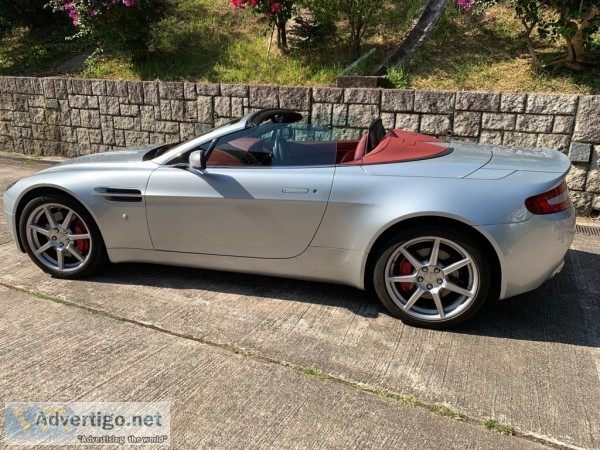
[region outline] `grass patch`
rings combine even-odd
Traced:
[[[249,351],[243,348],[242,348],[231,346],[230,349],[233,353],[246,357],[249,357],[253,355],[252,352]]]
[[[387,79],[394,88],[399,89],[405,89],[409,87],[410,83],[407,72],[402,65],[399,67],[393,67],[388,69],[386,76]]]
[[[89,42],[83,41],[70,41],[65,38],[74,33],[73,29],[67,26],[58,26],[46,29],[23,26],[16,26],[5,31],[0,38],[0,76],[13,75],[28,75],[33,76],[51,73],[57,65],[89,47]]]
[[[383,389],[376,388],[346,381],[338,377],[326,373],[318,369],[294,364],[284,364],[310,377],[322,380],[336,382],[348,385],[359,389],[370,394],[376,395],[381,398],[389,399],[399,403],[405,406],[418,407],[426,409],[440,416],[455,420],[466,420],[467,418],[464,414],[454,411],[443,405],[433,404],[429,404],[421,401],[412,396],[408,396]]]
[[[340,381],[339,379],[330,375],[325,373],[318,369],[294,364],[289,364],[289,367],[310,377],[322,380],[331,381]]]
[[[488,430],[496,432],[502,434],[511,436],[515,435],[516,431],[512,425],[508,424],[501,423],[493,419],[486,419],[484,422],[484,427]]]
[[[421,401],[413,397],[392,392],[387,390],[368,387],[362,387],[362,390],[381,397],[393,400],[403,405],[408,406],[424,408],[436,414],[450,419],[463,421],[467,419],[465,415],[452,410],[444,405],[434,404],[429,404]]]

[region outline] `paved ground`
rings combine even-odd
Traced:
[[[340,286],[209,271],[132,264],[112,266],[88,280],[73,282],[49,278],[9,243],[0,246],[0,324],[0,399],[4,401],[33,400],[163,400],[174,402],[173,438],[178,448],[205,446],[232,447],[437,447],[501,448],[538,446],[532,440],[489,432],[477,422],[490,417],[514,426],[523,433],[566,446],[600,449],[600,239],[577,235],[562,273],[535,292],[489,306],[471,323],[449,332],[429,331],[408,327],[388,316],[368,293]],[[408,406],[364,392],[361,385],[412,396],[425,404],[442,404],[470,418],[462,422],[442,417],[420,407]],[[40,167],[36,164],[21,164],[0,158],[0,186]],[[311,367],[348,383],[322,380],[305,372]],[[73,308],[14,289],[25,290],[80,307]],[[247,349],[253,355],[244,357],[230,349]],[[0,244],[9,240],[0,222]],[[287,362],[305,369],[287,367]]]

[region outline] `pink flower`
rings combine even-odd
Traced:
[[[456,4],[459,8],[460,9],[466,12],[470,12],[477,4],[477,0],[457,0]]]

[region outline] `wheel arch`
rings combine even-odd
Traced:
[[[106,248],[104,238],[100,229],[98,221],[95,215],[83,202],[70,192],[61,188],[53,186],[38,186],[29,190],[20,197],[17,201],[17,205],[15,211],[15,226],[17,237],[16,241],[19,248],[24,253],[25,249],[19,226],[22,213],[28,203],[35,198],[47,195],[57,194],[69,198],[77,203],[90,214],[99,230],[102,241]]]
[[[377,259],[383,250],[385,243],[389,241],[393,236],[401,230],[412,227],[431,226],[439,226],[453,229],[462,232],[477,241],[485,250],[485,254],[489,256],[490,262],[495,273],[499,273],[500,277],[495,277],[492,281],[492,287],[494,295],[500,295],[504,284],[504,278],[498,249],[491,239],[473,226],[457,219],[441,216],[430,215],[408,218],[391,224],[385,229],[379,235],[374,241],[369,249],[363,273],[364,288],[372,291],[373,285],[373,272]]]

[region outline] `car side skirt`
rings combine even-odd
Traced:
[[[135,249],[108,249],[109,260],[114,263],[135,262],[159,264],[235,272],[326,282],[348,285],[360,289],[364,289],[364,268],[367,258],[367,254],[345,249],[322,247],[309,247],[306,251],[297,257],[284,259],[271,259],[214,255]]]

